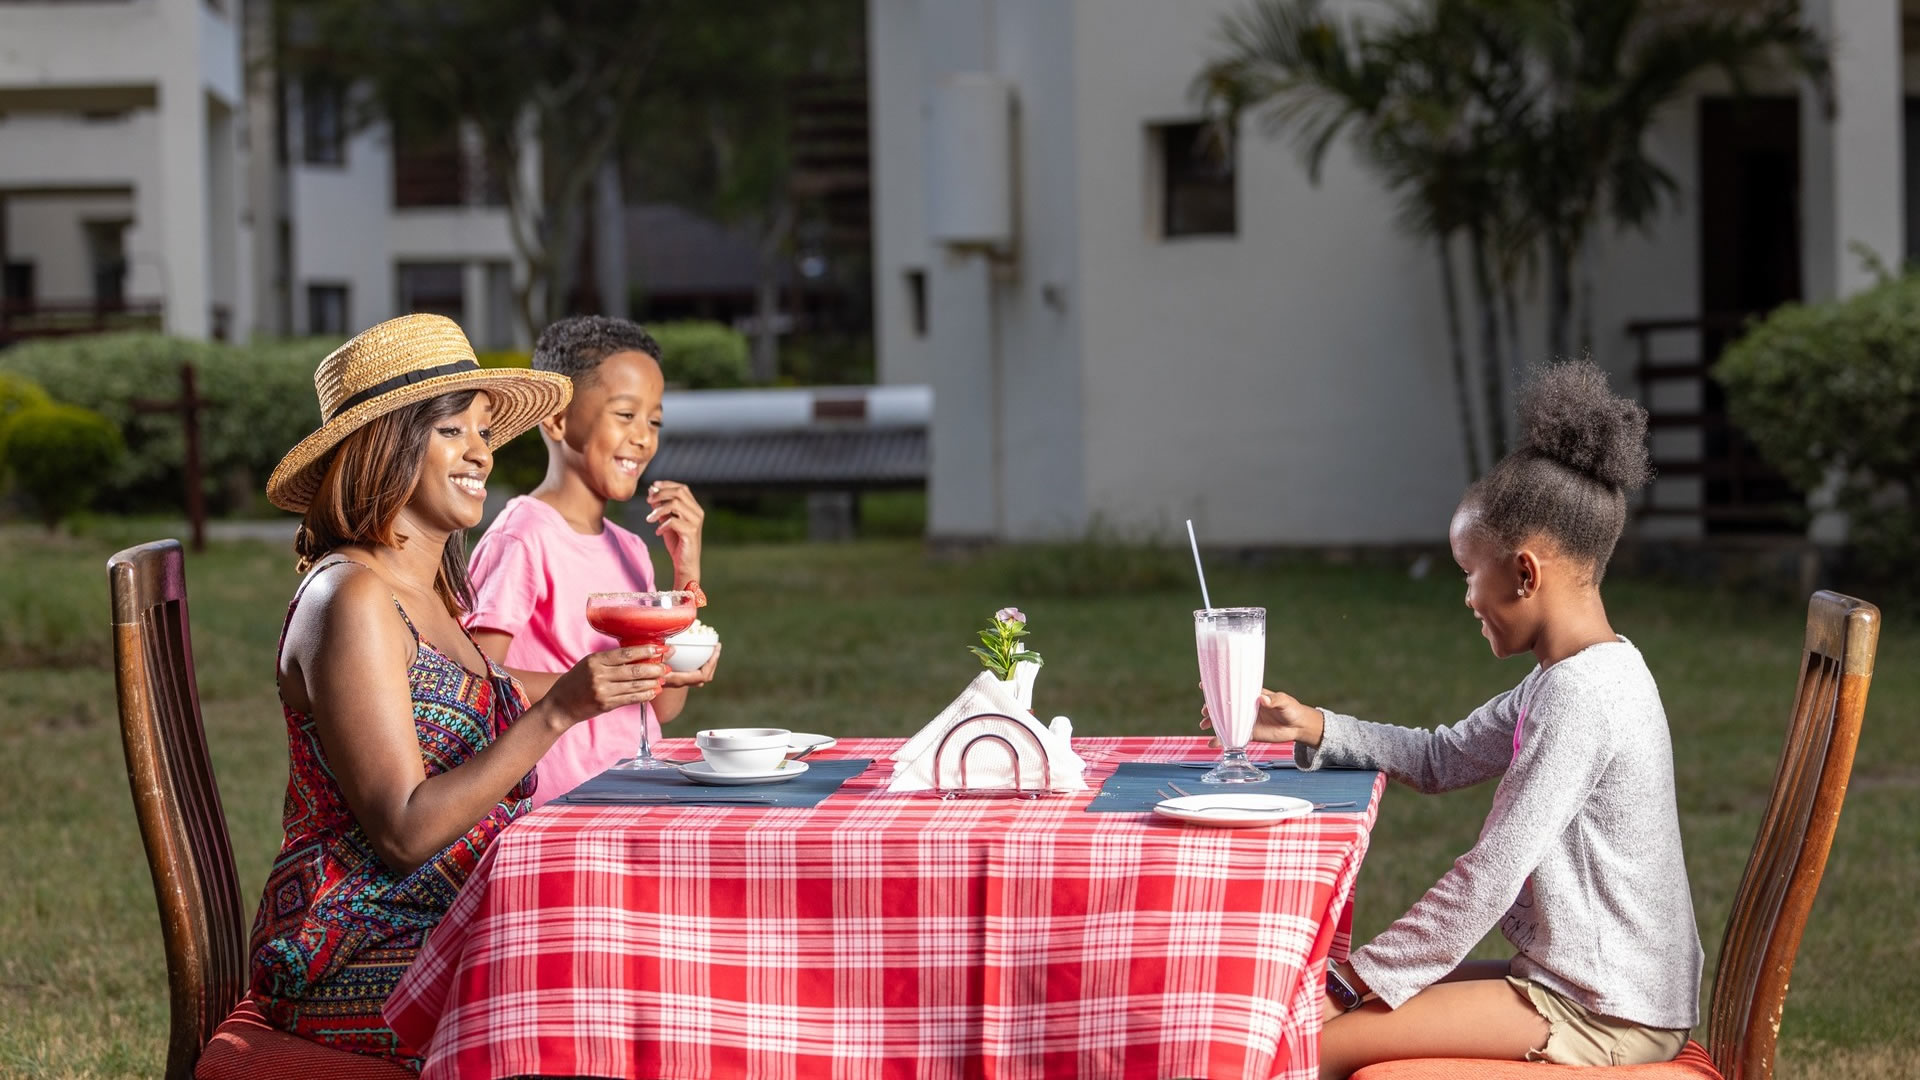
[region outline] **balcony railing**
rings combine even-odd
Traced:
[[[129,330],[160,330],[163,323],[163,306],[160,300],[139,300],[109,303],[77,301],[0,300],[0,345],[28,338]]]

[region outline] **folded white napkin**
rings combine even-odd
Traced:
[[[1011,698],[1002,682],[984,671],[934,719],[892,755],[896,765],[889,790],[894,792],[930,790],[938,786],[959,787],[961,747],[981,733],[999,733],[1008,739],[1020,756],[1020,776],[1030,788],[1040,784],[1043,776],[1050,776],[1052,792],[1086,791],[1085,764],[1070,747],[1071,723],[1065,716],[1057,717],[1046,727]],[[967,785],[976,788],[1013,787],[1015,781],[1004,748],[990,740],[986,746],[975,746],[968,760]],[[949,742],[943,768],[936,778],[934,760],[942,738],[956,725],[979,713],[999,713],[1013,718],[1011,722],[997,719],[980,720]],[[1050,775],[1034,752],[1033,742],[1014,728],[1023,728],[1037,739],[1050,766]]]

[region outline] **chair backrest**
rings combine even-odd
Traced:
[[[166,1078],[184,1080],[216,1027],[238,1001],[246,986],[246,929],[230,842],[204,736],[191,649],[182,548],[177,540],[167,540],[123,550],[109,561],[118,698],[123,742],[135,809],[158,901],[168,973],[171,1025]]]
[[[1826,865],[1846,791],[1873,669],[1881,615],[1875,605],[1825,590],[1812,595],[1793,713],[1765,813],[1728,922],[1711,1001],[1710,1054],[1725,1080],[1772,1080],[1781,1014],[1793,963]]]

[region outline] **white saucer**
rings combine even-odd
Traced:
[[[829,749],[837,745],[835,738],[822,735],[797,732],[791,732],[789,736],[789,753],[796,753],[810,749],[817,751]]]
[[[722,786],[741,786],[782,782],[793,779],[807,772],[809,767],[805,761],[785,761],[781,767],[770,770],[747,773],[717,773],[704,759],[676,767],[681,774],[698,783]]]
[[[1313,803],[1291,796],[1237,792],[1222,792],[1168,799],[1153,806],[1154,813],[1199,825],[1226,828],[1248,828],[1261,827],[1313,813]]]

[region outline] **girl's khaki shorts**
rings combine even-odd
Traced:
[[[1540,1049],[1529,1051],[1528,1060],[1570,1065],[1634,1065],[1670,1061],[1680,1053],[1691,1030],[1657,1029],[1594,1013],[1543,985],[1523,978],[1508,975],[1505,980],[1533,1005],[1550,1026],[1549,1038]]]

